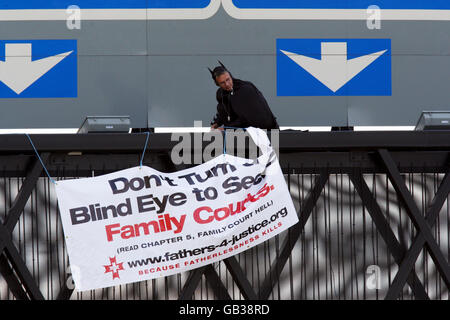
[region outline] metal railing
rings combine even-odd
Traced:
[[[20,135],[0,137],[0,274],[0,299],[237,299],[449,299],[450,218],[449,179],[450,132],[413,132],[369,133],[347,132],[312,133],[280,132],[279,158],[300,222],[287,231],[259,245],[233,257],[205,267],[167,277],[119,286],[83,292],[74,291],[54,189],[25,137]],[[138,165],[145,134],[100,134],[96,135],[33,135],[33,140],[52,177],[56,180],[98,175]],[[154,134],[150,139],[144,164],[162,171],[174,171],[182,168],[171,163],[170,150],[173,145],[168,134]]]

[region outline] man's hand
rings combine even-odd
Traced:
[[[217,129],[223,131],[223,128],[222,127],[218,127],[220,126],[216,123],[215,123],[213,124],[212,124],[210,129],[213,130]]]

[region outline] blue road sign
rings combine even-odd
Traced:
[[[232,0],[233,4],[238,8],[243,9],[366,9],[372,5],[376,5],[382,9],[409,9],[450,10],[450,0],[398,0],[394,1],[390,0],[379,0],[375,1],[371,0],[349,0],[345,1],[339,0],[322,0],[320,1],[314,0],[237,0]]]
[[[68,98],[77,97],[77,40],[0,40],[0,98]]]
[[[79,0],[75,1],[71,0],[54,0],[50,1],[46,0],[25,0],[20,1],[0,1],[0,10],[25,9],[65,9],[74,4],[83,9],[143,9],[147,8],[151,9],[155,9],[159,8],[164,9],[181,9],[185,8],[190,9],[205,8],[210,4],[211,0],[132,0]]]
[[[276,45],[277,49],[277,96],[391,96],[391,39],[277,39]]]

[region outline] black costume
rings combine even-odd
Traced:
[[[260,91],[250,82],[233,78],[233,90],[230,92],[219,88],[216,93],[216,98],[218,103],[217,108],[217,112],[211,124],[215,123],[219,126],[245,128],[250,126],[265,129],[279,129],[276,119],[271,111],[269,106],[266,100]]]

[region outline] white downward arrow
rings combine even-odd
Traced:
[[[338,90],[387,51],[385,50],[347,60],[347,42],[321,42],[321,60],[282,50],[281,51],[296,63],[334,92]]]
[[[18,94],[22,93],[26,89],[50,70],[56,65],[73,52],[74,50],[34,61],[31,60],[32,47],[31,43],[11,43],[5,45],[5,61],[0,61],[0,80],[11,89]]]

